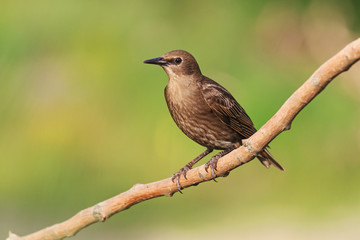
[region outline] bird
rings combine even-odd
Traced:
[[[189,52],[182,50],[175,50],[166,53],[161,56],[144,61],[144,63],[158,65],[162,67],[168,76],[168,81],[164,92],[167,105],[170,113],[173,119],[176,124],[184,134],[197,143],[205,147],[206,150],[187,164],[177,172],[172,175],[171,180],[176,182],[178,190],[181,191],[180,179],[182,175],[186,180],[186,173],[199,161],[214,150],[223,150],[211,158],[205,165],[206,173],[210,167],[213,179],[217,176],[215,175],[218,159],[242,145],[242,141],[250,137],[257,131],[251,119],[245,111],[228,90],[213,80],[203,75],[196,60]],[[268,145],[256,156],[267,169],[272,165],[284,172],[284,169],[272,156],[268,150]]]

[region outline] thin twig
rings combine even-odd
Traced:
[[[336,76],[347,70],[360,59],[360,39],[357,39],[348,45],[342,50],[322,65],[299,89],[295,91],[272,118],[252,136],[244,142],[243,146],[233,151],[220,159],[218,163],[216,172],[217,176],[225,176],[233,169],[252,160],[263,148],[279,134],[283,131],[290,129],[291,123],[298,113],[332,81]],[[111,216],[116,213],[127,209],[133,205],[152,198],[163,196],[172,196],[177,190],[176,184],[169,178],[158,181],[146,184],[136,184],[129,190],[81,211],[66,221],[59,223],[23,237],[19,237],[11,232],[9,234],[8,240],[20,239],[24,240],[47,239],[60,239],[72,236],[85,227],[93,223],[106,220]],[[184,188],[207,181],[212,179],[211,173],[206,173],[203,165],[187,172],[187,179],[181,178],[180,183]]]

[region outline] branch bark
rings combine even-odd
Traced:
[[[293,120],[300,111],[314,98],[337,76],[341,73],[347,70],[360,59],[360,38],[351,43],[317,69],[311,77],[298,89],[294,92],[271,119],[253,135],[249,139],[245,140],[243,146],[235,150],[223,157],[219,160],[216,172],[217,176],[226,176],[229,172],[237,167],[250,161],[270,142],[278,135],[282,132],[289,129]],[[60,239],[72,236],[85,227],[96,222],[102,222],[106,220],[114,214],[127,209],[133,205],[152,198],[163,196],[172,196],[177,190],[176,184],[169,178],[146,184],[136,184],[129,190],[81,211],[66,221],[59,223],[23,237],[20,237],[10,232],[7,240],[22,239],[20,240],[51,239]],[[187,179],[181,178],[180,181],[182,187],[186,188],[212,179],[211,172],[207,173],[204,169],[204,164],[187,172]]]

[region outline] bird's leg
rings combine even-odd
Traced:
[[[180,176],[183,175],[186,180],[186,172],[192,169],[193,165],[195,164],[204,157],[213,151],[213,149],[209,149],[209,148],[207,149],[193,160],[187,164],[177,172],[176,173],[172,175],[171,179],[174,183],[175,178],[178,188],[179,192],[182,188],[179,182]]]
[[[208,172],[208,168],[210,167],[213,179],[215,180],[216,175],[214,171],[215,170],[217,170],[217,163],[220,158],[229,153],[238,147],[235,145],[229,148],[224,150],[225,151],[220,152],[212,157],[210,161],[205,164],[205,171]]]

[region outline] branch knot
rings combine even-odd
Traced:
[[[243,142],[242,143],[246,150],[246,151],[250,152],[253,156],[257,156],[260,151],[258,151],[254,150],[253,146],[252,145],[248,140],[249,139],[245,139],[241,141]]]
[[[104,222],[107,218],[105,214],[103,212],[99,204],[98,204],[94,206],[93,211],[93,216],[97,222],[98,221]]]

